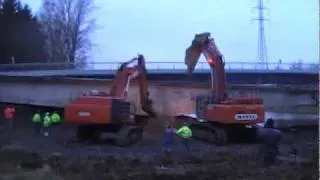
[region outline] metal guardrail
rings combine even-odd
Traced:
[[[307,71],[318,71],[319,69],[319,64],[313,63],[304,64],[292,63],[271,63],[265,64],[250,62],[226,62],[225,67],[226,70],[280,70],[284,70]],[[186,69],[186,65],[182,62],[148,62],[146,63],[147,69],[154,70],[184,70]],[[100,69],[115,70],[119,67],[121,63],[109,62],[98,62],[92,64],[88,66],[88,69]],[[199,62],[195,68],[197,70],[208,70],[210,69],[207,63],[205,62]]]
[[[77,65],[73,63],[30,63],[8,64],[4,64],[0,65],[0,71],[19,71],[42,70],[53,70],[74,69],[97,70],[117,70],[121,64],[121,62],[96,62],[90,63],[83,67]],[[226,70],[236,70],[257,71],[261,70],[266,71],[281,71],[308,72],[319,72],[319,64],[315,63],[270,63],[264,64],[252,62],[226,62],[225,67]],[[182,62],[158,62],[154,61],[152,62],[147,62],[146,65],[148,70],[163,71],[186,70],[186,65]],[[205,71],[209,70],[209,65],[205,62],[199,62],[195,68],[195,70]]]
[[[71,63],[19,63],[15,64],[0,64],[0,71],[25,71],[42,70],[59,70],[72,69],[76,68],[76,65]]]

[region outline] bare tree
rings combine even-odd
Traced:
[[[79,66],[84,66],[91,50],[92,46],[90,39],[90,34],[94,31],[95,27],[95,19],[91,17],[93,10],[95,9],[93,5],[93,0],[43,0],[42,8],[39,14],[39,19],[42,25],[42,30],[46,38],[46,49],[49,56],[48,62],[64,62],[75,63]]]

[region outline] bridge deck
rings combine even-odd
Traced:
[[[253,84],[257,83],[268,84],[314,84],[318,83],[318,64],[305,64],[298,66],[294,64],[274,64],[270,63],[266,68],[262,68],[256,63],[232,63],[228,62],[226,66],[227,79],[228,83],[237,84]],[[19,76],[24,77],[28,76],[35,77],[63,77],[86,78],[112,78],[120,64],[117,62],[104,63],[94,64],[92,67],[80,68],[73,64],[57,63],[59,64],[24,64],[4,65],[0,65],[0,76]],[[171,62],[171,67],[169,62],[149,62],[146,64],[148,72],[148,78],[152,80],[160,80],[181,81],[191,82],[200,81],[210,81],[210,69],[208,68],[206,63],[199,63],[196,68],[194,73],[190,76],[186,75],[186,69],[184,63]]]
[[[9,76],[81,76],[85,77],[107,75],[111,75],[115,74],[116,70],[97,70],[75,69],[66,69],[64,70],[42,70],[22,71],[18,71],[0,72],[0,75]],[[304,72],[300,71],[282,70],[249,70],[243,69],[245,70],[237,69],[232,69],[228,70],[227,68],[226,73],[233,74],[288,74],[313,74],[315,75],[319,73],[317,72],[312,71]],[[185,74],[187,70],[183,69],[169,70],[159,69],[161,70],[154,69],[150,69],[147,73],[160,75],[163,74],[170,74],[174,75]],[[197,69],[193,72],[196,74],[209,74],[211,70],[207,69]]]

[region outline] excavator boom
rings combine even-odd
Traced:
[[[226,89],[225,74],[223,58],[215,43],[213,38],[210,37],[210,33],[206,33],[196,34],[189,48],[187,48],[185,58],[185,63],[187,66],[187,73],[190,74],[193,72],[201,54],[204,55],[210,67],[211,71],[211,84],[214,95],[215,101],[220,101],[225,100],[227,96]]]

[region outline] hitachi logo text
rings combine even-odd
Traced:
[[[257,114],[236,114],[234,118],[237,120],[242,121],[248,121],[257,120],[258,118]]]

